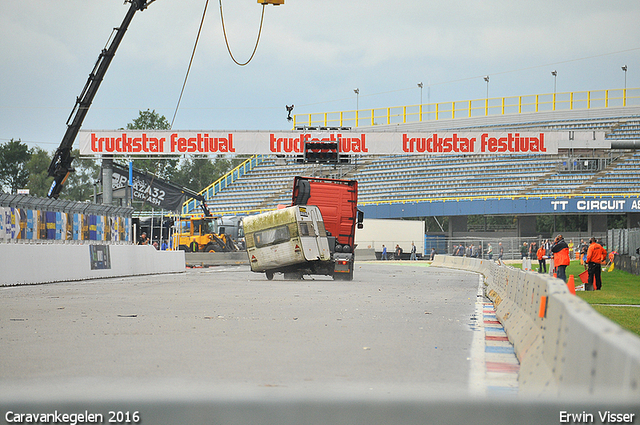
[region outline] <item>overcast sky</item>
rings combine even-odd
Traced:
[[[557,92],[623,88],[625,80],[621,65],[628,65],[627,87],[640,87],[640,2],[636,0],[537,0],[525,2],[508,0],[394,0],[286,0],[284,6],[267,6],[262,36],[254,61],[242,68],[234,64],[227,53],[223,36],[218,1],[211,0],[192,70],[173,128],[184,130],[252,130],[291,129],[284,105],[296,104],[294,113],[325,112],[356,109],[355,87],[360,89],[359,109],[418,104],[420,100],[419,82],[424,82],[423,103],[485,98],[487,86],[482,76],[490,75],[489,97],[552,93],[554,82],[551,70],[557,70]],[[69,114],[113,28],[119,26],[128,8],[121,0],[0,0],[0,143],[13,138],[53,151],[61,141]],[[83,129],[118,129],[137,118],[139,110],[153,109],[172,120],[206,0],[158,0],[134,18],[84,122]],[[261,7],[255,0],[223,0],[227,32],[234,55],[241,62],[250,56],[259,27]]]

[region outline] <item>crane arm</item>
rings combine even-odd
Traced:
[[[211,217],[212,215],[206,203],[206,198],[201,194],[184,187],[183,186],[180,190],[186,195],[187,195],[200,202],[201,204],[200,206],[202,209],[205,217]]]
[[[67,121],[67,129],[59,146],[56,151],[48,169],[48,175],[55,178],[48,193],[48,197],[57,199],[70,173],[74,171],[72,164],[74,157],[71,156],[72,147],[75,140],[99,87],[133,17],[137,11],[146,9],[154,0],[127,0],[131,5],[120,27],[114,29],[107,47],[102,50],[88,79]]]

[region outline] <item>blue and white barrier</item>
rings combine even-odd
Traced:
[[[598,313],[587,303],[571,294],[563,281],[546,275],[523,271],[491,261],[440,255],[436,256],[432,266],[453,268],[481,273],[485,278],[485,293],[495,304],[496,316],[503,325],[521,364],[519,375],[519,385],[521,393],[569,395],[574,396],[604,394],[640,401],[640,338],[624,329]]]

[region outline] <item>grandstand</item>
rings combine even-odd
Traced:
[[[362,204],[386,201],[405,201],[425,199],[542,196],[560,196],[590,194],[640,193],[640,154],[634,151],[603,149],[599,150],[561,149],[557,155],[520,155],[500,156],[474,155],[418,156],[414,155],[374,156],[360,156],[349,165],[333,166],[308,165],[296,163],[294,158],[258,157],[254,167],[212,195],[209,190],[210,207],[218,213],[225,214],[270,209],[289,202],[292,176],[305,175],[356,179],[359,183],[359,199]],[[549,131],[604,130],[609,140],[640,140],[640,107],[597,110],[547,113],[465,119],[407,124],[400,126],[378,126],[363,129],[379,131],[420,131],[424,132],[462,130]]]
[[[625,106],[602,105],[583,109],[569,108],[539,111],[493,114],[486,108],[486,116],[475,116],[470,108],[466,117],[459,117],[453,112],[448,119],[419,119],[422,113],[410,120],[408,115],[395,124],[358,126],[357,131],[367,132],[440,133],[455,132],[568,132],[570,137],[559,145],[557,154],[467,155],[355,155],[349,164],[333,165],[301,164],[292,156],[257,155],[203,191],[211,210],[220,215],[245,215],[273,209],[279,204],[290,204],[293,177],[297,175],[334,178],[356,179],[359,184],[359,206],[368,218],[401,218],[450,217],[448,232],[444,228],[442,234],[449,241],[482,237],[485,242],[511,239],[506,249],[515,254],[522,239],[539,237],[535,215],[562,214],[587,215],[588,225],[585,235],[607,235],[607,215],[626,214],[628,226],[640,226],[640,151],[636,150],[640,144],[640,89],[633,89],[635,96],[623,99]],[[478,230],[467,224],[467,217],[474,215],[502,215],[518,217],[514,228],[493,231],[504,233],[487,233],[487,228]],[[571,131],[597,131],[605,133],[605,143],[592,147],[572,141]],[[192,200],[184,204],[183,213],[197,211],[196,203]],[[563,97],[577,98],[571,94]]]

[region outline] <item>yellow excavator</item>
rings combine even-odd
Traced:
[[[225,228],[221,224],[221,218],[212,215],[207,206],[204,196],[185,188],[181,188],[182,192],[200,202],[203,214],[182,215],[174,223],[174,232],[172,238],[172,248],[190,252],[226,252],[237,251],[238,249],[231,236],[225,233]]]

